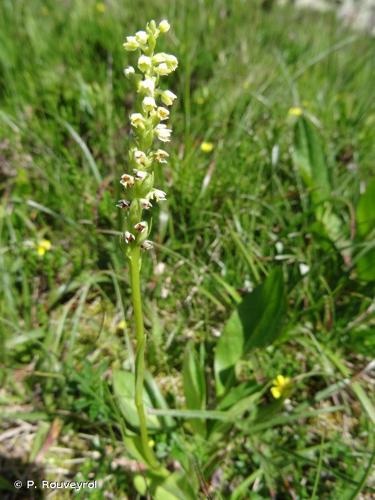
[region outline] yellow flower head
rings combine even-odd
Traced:
[[[302,115],[303,113],[303,111],[301,107],[291,107],[288,112],[289,117],[290,116],[294,116],[298,117]]]
[[[126,324],[125,320],[121,320],[117,325],[117,329],[120,330],[125,330],[126,326]]]
[[[50,250],[52,245],[50,241],[45,239],[43,239],[38,242],[37,247],[36,249],[39,256],[44,256],[46,252]]]
[[[272,396],[276,399],[280,399],[281,397],[286,395],[290,386],[291,382],[290,378],[286,377],[282,375],[278,375],[274,380],[273,382],[273,386],[271,388],[271,392]]]
[[[200,148],[202,152],[207,154],[211,152],[214,148],[214,144],[210,142],[202,142],[200,146]]]
[[[106,5],[102,2],[100,2],[96,4],[96,8],[97,12],[102,13],[104,13],[106,10]]]

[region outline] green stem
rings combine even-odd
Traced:
[[[146,341],[144,329],[140,283],[140,269],[141,263],[140,248],[136,246],[130,250],[129,259],[130,263],[131,287],[132,291],[132,299],[135,319],[136,341],[135,378],[135,403],[138,414],[140,429],[140,433],[142,448],[145,457],[152,468],[159,468],[160,466],[152,450],[149,445],[149,441],[143,399],[144,378],[145,364],[145,351]]]

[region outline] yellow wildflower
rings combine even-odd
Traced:
[[[210,142],[202,142],[200,146],[200,148],[202,152],[207,154],[211,152],[214,148],[214,144]]]
[[[125,320],[121,320],[117,325],[117,329],[120,330],[125,330],[126,326],[126,324]]]
[[[273,387],[271,389],[272,396],[276,399],[278,399],[285,395],[288,391],[291,382],[290,378],[286,377],[283,376],[283,375],[279,375],[274,379],[273,383]]]
[[[294,116],[298,117],[302,115],[303,113],[303,111],[301,107],[291,107],[288,112],[289,117],[290,116]]]
[[[96,4],[96,8],[97,12],[102,13],[104,13],[106,10],[106,5],[102,2],[100,2]]]
[[[152,448],[155,446],[155,441],[152,439],[151,438],[148,442],[149,447]]]
[[[44,256],[46,252],[50,250],[52,245],[50,241],[45,239],[43,239],[38,242],[37,247],[36,249],[39,256]]]

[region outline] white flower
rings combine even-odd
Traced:
[[[158,75],[163,76],[167,75],[171,72],[168,67],[166,63],[162,63],[156,67],[155,70]]]
[[[161,52],[163,53],[158,53],[153,56],[152,60],[155,65],[160,65],[158,66],[160,69],[160,66],[165,65],[167,69],[165,73],[159,73],[162,74],[167,74],[172,72],[176,69],[178,65],[178,61],[176,57],[170,54],[168,54]],[[156,70],[158,69],[157,67]]]
[[[138,88],[138,92],[144,93],[144,94],[153,96],[155,89],[155,81],[149,78],[145,78],[147,79],[141,81],[139,84]]]
[[[158,107],[157,110],[157,115],[158,117],[161,121],[166,120],[169,118],[169,110],[163,107]]]
[[[153,156],[157,162],[162,163],[167,163],[166,159],[169,157],[169,154],[165,151],[161,149],[159,149],[153,153]]]
[[[141,233],[146,229],[147,225],[148,224],[144,221],[143,221],[134,225],[135,230],[139,233]]]
[[[142,114],[138,113],[132,113],[130,117],[131,125],[136,128],[144,129],[145,127],[144,118]]]
[[[144,31],[138,31],[137,33],[136,31],[135,37],[138,42],[138,43],[142,44],[146,44],[148,39],[148,34]]]
[[[156,103],[154,98],[150,96],[145,96],[142,102],[142,107],[144,111],[145,112],[149,112],[153,110],[156,106]]]
[[[159,26],[158,26],[161,33],[165,33],[169,31],[170,27],[170,26],[169,22],[165,19],[163,19],[159,24]]]
[[[166,200],[166,194],[164,191],[157,189],[152,189],[148,196],[152,199],[155,199],[157,202]]]
[[[168,90],[161,92],[161,99],[164,104],[168,106],[171,106],[177,97],[172,91]]]
[[[134,169],[133,171],[137,180],[143,180],[147,177],[148,173],[144,171],[139,171],[141,170]]]
[[[308,265],[304,263],[300,263],[299,265],[299,269],[301,276],[304,276],[309,273],[310,269]]]
[[[135,238],[133,234],[128,231],[126,231],[124,235],[126,243],[128,243],[128,244],[132,242],[133,241],[135,241]]]
[[[130,202],[124,199],[122,199],[117,202],[116,207],[121,208],[123,209],[131,207],[130,206]]]
[[[153,244],[152,241],[148,240],[146,240],[141,244],[141,248],[145,250],[151,250],[153,248]]]
[[[142,72],[146,72],[147,71],[151,68],[152,64],[151,58],[145,55],[141,55],[138,60],[138,67]]]
[[[138,49],[139,48],[139,44],[135,36],[128,36],[126,37],[126,41],[123,45],[124,49],[128,51],[134,51]]]
[[[120,183],[126,188],[131,187],[134,185],[135,180],[133,176],[127,174],[123,174],[121,177]]]
[[[152,206],[151,202],[147,199],[146,198],[142,198],[139,200],[142,208],[145,209],[150,209]]]
[[[167,128],[168,127],[164,124],[159,124],[155,127],[155,131],[159,140],[163,142],[169,142],[172,131],[171,129]]]
[[[124,72],[125,76],[128,78],[135,74],[135,70],[133,66],[130,66],[126,68],[125,67]]]
[[[140,165],[144,165],[146,162],[147,158],[146,154],[142,151],[138,150],[135,150],[134,153],[134,159],[136,163]]]

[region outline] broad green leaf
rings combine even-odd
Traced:
[[[356,214],[357,232],[359,241],[363,244],[362,248],[356,259],[357,270],[360,278],[367,281],[371,281],[375,280],[375,246],[374,242],[375,232],[375,177],[369,183],[365,192],[361,196],[357,206]]]
[[[296,167],[299,172],[304,183],[310,192],[311,203],[315,213],[316,218],[322,225],[329,239],[339,247],[343,247],[344,243],[342,240],[342,226],[341,221],[334,212],[329,201],[331,194],[331,187],[325,155],[321,139],[316,127],[307,117],[301,115],[295,123],[293,153],[293,160]]]
[[[133,427],[139,427],[139,422],[138,415],[134,400],[135,386],[135,378],[133,373],[127,371],[117,370],[113,372],[113,385],[114,393],[120,409],[127,422]],[[144,389],[143,400],[145,407],[148,428],[152,430],[160,429],[160,423],[156,417],[147,413],[147,409],[153,406],[146,391]]]
[[[206,406],[206,385],[204,367],[204,351],[201,351],[199,358],[195,350],[194,343],[189,342],[185,350],[183,366],[183,385],[187,408],[193,410],[204,410]],[[206,429],[204,420],[192,420],[191,424],[194,430],[204,435]],[[201,347],[203,350],[203,343]]]
[[[218,395],[222,395],[233,380],[235,364],[253,349],[270,345],[278,336],[281,332],[281,326],[286,304],[282,270],[279,268],[270,273],[265,282],[257,287],[254,291],[245,295],[241,303],[231,316],[225,326],[216,348],[214,364]]]

